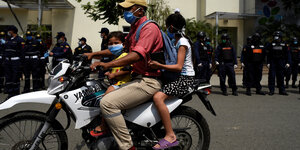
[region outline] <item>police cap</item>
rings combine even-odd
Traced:
[[[79,41],[83,41],[86,42],[87,41],[85,37],[83,37],[79,39]]]
[[[16,26],[12,25],[8,27],[7,30],[8,31],[13,31],[14,33],[18,33],[18,30]]]
[[[101,32],[100,30],[99,33],[104,33],[108,35],[109,33],[109,29],[107,28],[101,28]]]
[[[56,39],[60,39],[61,37],[65,37],[65,33],[63,32],[58,32],[56,36]]]

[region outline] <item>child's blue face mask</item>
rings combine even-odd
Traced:
[[[168,28],[167,30],[167,34],[170,39],[174,39],[175,37],[175,33],[171,33]]]
[[[112,45],[108,46],[108,48],[113,55],[118,56],[122,54],[123,46],[123,44],[118,44],[116,45]]]

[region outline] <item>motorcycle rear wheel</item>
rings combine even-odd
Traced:
[[[172,150],[207,150],[209,149],[210,139],[210,132],[209,127],[204,117],[197,111],[190,107],[184,106],[182,106],[178,109],[174,111],[176,112],[171,113],[171,118],[172,128],[173,128],[176,135],[177,139],[180,143],[178,147],[169,148]]]
[[[31,145],[32,145],[34,136],[39,132],[40,128],[44,123],[46,119],[46,115],[43,113],[35,111],[22,111],[24,112],[19,112],[8,115],[0,119],[0,150],[26,150],[30,149]],[[50,149],[57,150],[68,150],[68,141],[67,136],[61,124],[56,120],[50,125],[52,126],[47,130],[47,134],[43,141],[39,146],[38,150],[45,150],[43,149],[52,150]]]

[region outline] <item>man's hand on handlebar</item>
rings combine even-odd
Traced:
[[[90,67],[92,71],[97,70],[96,68],[100,67],[104,70],[110,69],[109,68],[109,67],[107,63],[100,62],[96,62],[94,63],[90,66]]]

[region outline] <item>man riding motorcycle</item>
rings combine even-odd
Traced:
[[[141,29],[139,41],[135,41],[137,28],[145,21],[147,20],[146,14],[147,4],[145,0],[126,0],[119,4],[124,10],[124,18],[131,25],[131,29],[127,37],[126,46],[130,51],[128,55],[120,59],[108,63],[98,62],[91,65],[92,70],[98,66],[102,66],[105,70],[112,67],[125,66],[133,63],[133,80],[117,90],[106,95],[100,102],[100,107],[106,121],[115,139],[119,146],[119,149],[123,150],[134,149],[131,137],[126,126],[125,121],[121,113],[121,110],[132,108],[152,98],[153,94],[161,89],[161,83],[159,79],[160,73],[159,69],[151,69],[147,63],[150,59],[149,54],[154,52],[161,51],[163,47],[163,41],[158,27],[153,22]],[[90,59],[95,56],[102,56],[113,55],[108,49],[103,51],[87,54]]]

